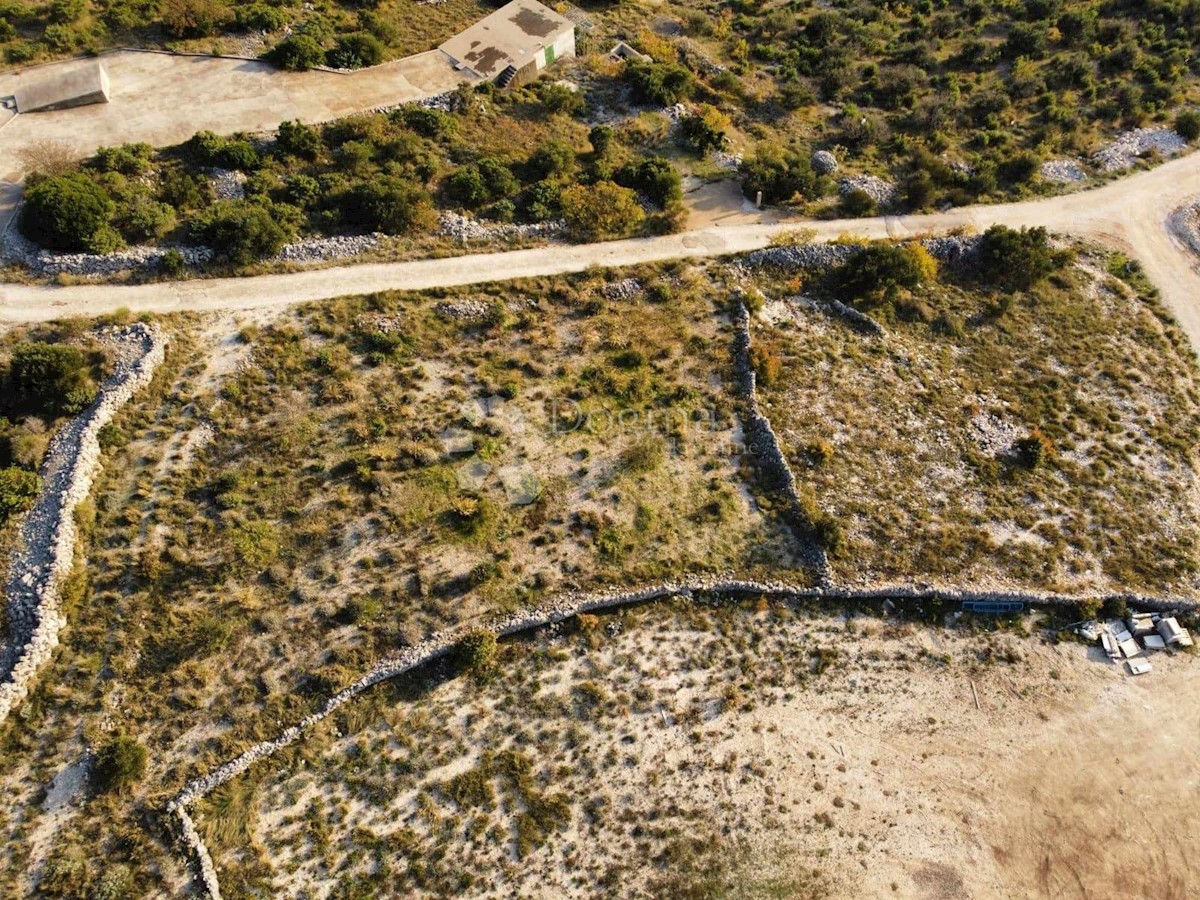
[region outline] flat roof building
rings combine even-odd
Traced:
[[[62,67],[55,66],[22,74],[14,95],[17,113],[58,110],[92,104],[109,102],[110,88],[107,72],[98,60],[91,60],[77,65]]]
[[[535,0],[513,0],[441,45],[440,49],[453,59],[457,67],[468,69],[482,78],[495,81],[502,87],[518,86],[535,78],[538,72],[559,58],[575,55],[574,23]]]

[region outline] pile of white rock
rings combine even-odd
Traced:
[[[896,199],[897,189],[895,184],[877,176],[865,175],[843,177],[839,182],[839,193],[844,196],[856,191],[862,191],[881,206],[888,206]]]
[[[1130,131],[1122,134],[1117,139],[1094,155],[1093,160],[1097,168],[1102,172],[1108,173],[1133,166],[1140,158],[1154,150],[1165,156],[1181,152],[1187,148],[1187,141],[1172,129],[1168,128],[1147,129],[1143,128]]]
[[[1196,202],[1178,209],[1171,214],[1168,221],[1172,233],[1196,254],[1200,255],[1200,202]]]
[[[527,224],[505,223],[487,223],[453,212],[442,212],[439,218],[438,235],[457,239],[464,242],[491,239],[506,240],[536,238],[553,238],[561,236],[566,230],[566,221],[558,220]]]
[[[1078,160],[1072,159],[1060,159],[1043,162],[1038,173],[1042,179],[1053,183],[1068,184],[1081,182],[1087,179],[1088,175]]]
[[[0,723],[25,696],[41,666],[50,659],[65,621],[60,605],[62,584],[72,571],[76,538],[75,508],[87,497],[100,466],[99,432],[126,402],[149,381],[165,354],[167,335],[144,323],[102,333],[102,339],[114,347],[118,357],[114,371],[104,382],[94,403],[55,433],[42,466],[43,490],[23,521],[6,588],[10,642],[0,649]]]
[[[282,262],[315,262],[349,258],[378,250],[386,236],[379,233],[365,235],[338,236],[325,238],[309,238],[286,245],[273,260]]]

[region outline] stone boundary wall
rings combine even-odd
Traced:
[[[748,253],[735,264],[750,269],[770,267],[791,271],[829,268],[849,261],[862,246],[870,240],[859,243],[814,243],[766,248]],[[969,264],[978,246],[979,237],[973,236],[950,235],[923,239],[916,241],[941,263],[949,265]],[[896,241],[903,244],[909,241]]]
[[[734,297],[733,321],[735,328],[733,351],[733,362],[738,391],[747,405],[745,428],[747,444],[770,479],[786,495],[793,520],[793,530],[807,519],[797,489],[795,476],[782,450],[777,436],[768,418],[761,411],[758,398],[756,376],[751,359],[751,338],[749,328],[749,314],[742,295],[737,293]],[[802,553],[806,563],[815,571],[819,584],[826,587],[830,582],[830,568],[825,550],[809,539],[801,541]]]
[[[699,578],[675,582],[667,582],[633,590],[564,595],[540,606],[495,621],[489,629],[504,638],[557,623],[581,614],[605,611],[655,600],[677,597],[701,601],[710,596],[761,596],[790,601],[812,600],[881,602],[885,600],[1020,602],[1034,606],[1070,605],[1083,599],[1122,600],[1138,609],[1200,611],[1200,601],[1171,599],[1131,594],[1118,594],[1077,597],[1047,592],[989,591],[949,588],[897,586],[868,589],[831,589],[800,587],[783,582],[712,578]],[[191,781],[167,804],[167,811],[176,817],[180,840],[196,867],[202,884],[211,900],[222,900],[216,868],[189,812],[193,805],[258,762],[301,739],[307,731],[368,688],[447,656],[471,629],[458,626],[381,660],[351,685],[329,698],[322,707],[273,739],[254,745],[232,760]]]
[[[1168,222],[1171,231],[1183,244],[1195,254],[1200,255],[1200,202],[1193,198],[1192,202],[1177,209],[1169,215]]]
[[[167,336],[153,327],[141,323],[108,331],[106,338],[126,351],[90,406],[58,430],[51,441],[42,468],[44,487],[37,501],[24,518],[5,590],[8,603],[9,642],[0,648],[0,723],[26,695],[40,667],[50,659],[65,621],[60,606],[62,584],[72,570],[76,539],[75,508],[87,497],[100,466],[99,431],[136,392],[148,384],[165,354]]]

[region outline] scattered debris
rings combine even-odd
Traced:
[[[1146,674],[1152,670],[1152,666],[1148,661],[1142,660],[1132,660],[1127,663],[1130,673],[1135,676]]]
[[[1119,663],[1122,659],[1126,660],[1132,675],[1140,675],[1151,671],[1150,663],[1141,658],[1144,651],[1164,651],[1173,644],[1181,647],[1192,646],[1192,639],[1187,629],[1180,626],[1176,618],[1155,613],[1131,613],[1124,619],[1113,619],[1103,624],[1092,622],[1082,623],[1073,630],[1090,642],[1098,637],[1106,654],[1112,662]]]

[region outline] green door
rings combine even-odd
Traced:
[[[548,45],[545,50],[545,62],[548,67],[555,59],[555,49],[553,45]]]

